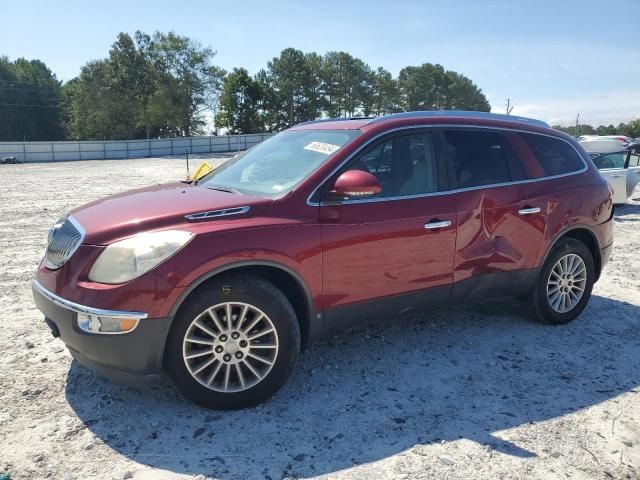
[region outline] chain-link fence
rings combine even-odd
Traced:
[[[260,134],[209,136],[140,140],[106,141],[71,141],[49,142],[0,142],[0,157],[15,157],[18,162],[41,162],[138,158],[205,153],[223,153],[244,150],[264,140],[273,134]]]

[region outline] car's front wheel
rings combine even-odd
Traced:
[[[166,348],[165,364],[168,372],[180,392],[194,402],[207,408],[236,409],[253,406],[268,399],[284,384],[291,373],[300,348],[300,333],[296,315],[290,303],[281,291],[268,281],[245,275],[228,275],[211,282],[191,295],[175,319]]]
[[[585,308],[589,300],[595,279],[595,268],[592,254],[585,244],[574,238],[561,239],[548,256],[542,268],[534,286],[528,298],[528,303],[534,318],[541,322],[553,324],[565,324],[576,318]]]

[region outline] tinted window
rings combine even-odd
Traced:
[[[393,137],[375,145],[348,167],[348,169],[359,169],[375,175],[382,186],[382,193],[377,197],[389,197],[429,193],[438,191],[438,182],[435,153],[432,136],[429,132],[416,134]]]
[[[592,159],[597,168],[600,169],[618,168],[623,169],[626,160],[627,154],[626,152],[618,152],[615,153],[600,155]]]
[[[584,163],[574,148],[565,141],[547,136],[527,133],[522,133],[521,136],[527,144],[530,150],[534,153],[546,176],[550,176],[564,174],[580,170],[584,167]]]
[[[498,132],[471,130],[443,130],[445,152],[454,170],[457,180],[458,187],[462,188],[503,183],[526,178],[524,171],[512,149]]]

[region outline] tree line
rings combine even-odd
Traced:
[[[580,124],[575,126],[563,127],[557,125],[552,127],[573,136],[588,135],[622,135],[634,138],[640,138],[640,119],[636,119],[626,123],[620,123],[616,125],[611,124],[607,126],[601,125],[597,127],[587,124]]]
[[[219,128],[231,133],[251,133],[279,131],[301,122],[328,117],[372,116],[404,111],[451,109],[489,111],[490,105],[481,90],[467,77],[437,64],[404,67],[396,78],[383,67],[375,68],[346,52],[329,52],[323,55],[287,48],[254,75],[239,67],[227,72],[214,64],[215,51],[190,38],[172,32],[148,34],[139,31],[132,35],[120,33],[111,47],[107,58],[91,61],[83,66],[78,76],[64,83],[41,61],[0,57],[0,141],[23,140],[53,140],[130,139],[189,136],[217,132]]]

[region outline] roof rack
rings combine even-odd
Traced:
[[[372,120],[376,118],[381,118],[379,117],[350,117],[345,118],[341,117],[337,118],[317,119],[299,123],[294,126],[305,125],[318,123],[331,122],[343,121],[360,120]]]
[[[384,120],[395,119],[421,117],[454,117],[482,119],[498,120],[523,123],[545,127],[550,127],[547,123],[540,120],[517,116],[487,112],[471,111],[445,110],[437,110],[435,111],[415,111],[391,114],[374,118],[366,124],[368,125],[373,124]]]

